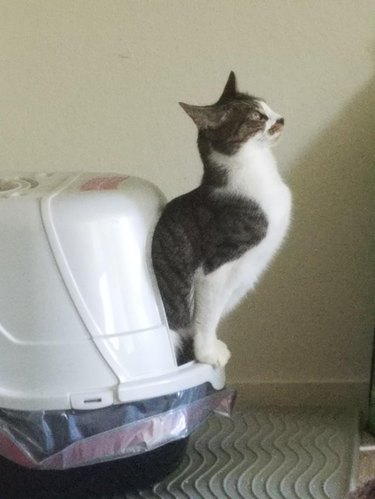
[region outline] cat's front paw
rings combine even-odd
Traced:
[[[215,367],[224,367],[230,359],[231,354],[228,348],[225,343],[217,339],[213,342],[202,344],[199,340],[195,342],[194,348],[195,354],[196,359],[200,362],[204,363],[209,364]]]

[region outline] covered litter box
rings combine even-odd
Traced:
[[[164,202],[163,196],[154,185],[138,178],[114,174],[92,174],[30,173],[0,177],[0,454],[23,466],[46,469],[63,469],[138,454],[186,436],[215,409],[229,407],[233,396],[225,387],[224,370],[193,362],[179,366],[176,360],[161,300],[151,266],[150,249],[153,230]]]

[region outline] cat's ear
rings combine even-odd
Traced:
[[[184,110],[192,119],[199,129],[204,129],[215,128],[220,125],[225,118],[225,113],[224,115],[223,110],[214,106],[196,106],[187,104],[180,102],[179,104]]]
[[[231,71],[228,79],[222,94],[220,97],[219,102],[220,102],[226,99],[234,96],[237,92],[237,86],[235,72]]]

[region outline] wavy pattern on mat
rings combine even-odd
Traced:
[[[355,459],[353,452],[356,440],[357,416],[354,412],[335,410],[329,412],[315,409],[304,410],[294,409],[255,409],[247,412],[235,412],[232,418],[213,416],[191,437],[187,454],[180,468],[162,483],[158,484],[151,489],[130,496],[133,498],[162,499],[199,499],[341,499],[349,489],[350,475]]]

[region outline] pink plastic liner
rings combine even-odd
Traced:
[[[93,435],[70,444],[65,448],[48,457],[38,461],[26,444],[24,438],[22,442],[16,439],[17,432],[8,427],[0,422],[0,455],[24,467],[43,470],[63,470],[132,456],[152,450],[171,442],[188,436],[214,412],[229,416],[233,407],[235,399],[235,392],[229,388],[225,389],[171,410]]]

